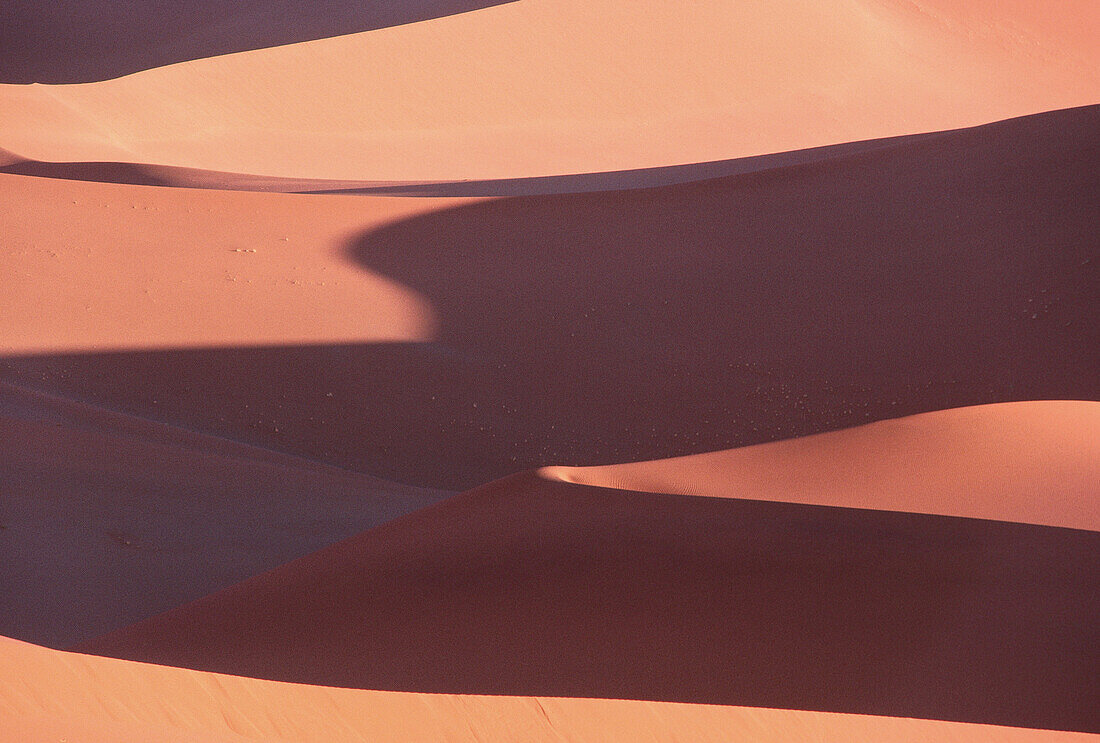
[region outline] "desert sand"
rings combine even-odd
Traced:
[[[0,662],[0,739],[18,741],[788,741],[1095,741],[1100,637],[1100,213],[1100,5],[1090,0],[701,0],[403,0],[385,3],[194,0],[149,3],[10,0],[0,5]]]
[[[964,9],[965,3],[885,0],[762,0],[681,4],[579,0],[520,0],[452,15],[349,35],[200,59],[83,85],[0,85],[0,103],[8,113],[0,127],[0,146],[24,158],[52,161],[122,161],[279,176],[402,181],[503,178],[594,172],[711,161],[968,126],[1025,114],[1095,103],[1100,80],[1092,40],[1100,33],[1100,9],[1090,0],[1038,4],[1032,0]],[[19,59],[21,44],[5,44],[5,65],[16,68],[0,82],[59,82],[47,67],[36,74]],[[283,21],[299,34],[301,12],[282,13],[270,2],[271,15],[241,25],[261,31]],[[213,29],[196,18],[194,38],[183,27],[180,44],[219,33],[241,39],[235,23]],[[105,74],[92,58],[82,66],[78,55],[66,80],[93,81]],[[119,27],[157,27],[154,18],[116,10]],[[51,14],[38,12],[25,26],[51,37]],[[330,1],[316,15],[336,18]],[[411,11],[430,4],[402,2]]]
[[[25,743],[54,743],[59,740],[105,743],[134,739],[159,743],[237,743],[244,740],[277,743],[339,743],[365,740],[411,742],[510,740],[593,742],[611,739],[716,742],[733,738],[770,742],[810,739],[827,743],[874,739],[918,743],[993,741],[1000,743],[1073,743],[1095,740],[1090,735],[920,720],[737,707],[616,700],[421,694],[353,690],[268,682],[52,651],[12,640],[0,639],[0,657],[6,667],[20,667],[21,674],[0,677],[0,736]]]
[[[593,486],[661,493],[779,501],[851,508],[880,509],[1036,524],[1100,531],[1100,502],[1093,496],[1100,477],[1100,402],[1049,401],[994,405],[939,411],[767,444],[663,460],[597,467],[546,467],[539,472],[547,478]]]
[[[1096,480],[1095,428],[1100,422],[1100,403],[1034,403],[937,414],[892,425],[917,432],[907,440],[883,423],[851,434],[841,461],[854,469],[869,458],[876,464],[848,481],[844,505],[875,503],[871,510],[605,489],[527,472],[472,490],[172,611],[77,646],[78,650],[162,664],[306,683],[389,690],[636,699],[820,710],[1096,731],[1100,721],[1085,700],[1097,690],[1086,648],[1100,603],[1089,587],[1097,581],[1100,534],[1090,531],[889,511],[900,493],[972,500],[971,512],[1005,517],[1014,501],[1049,493],[1041,520],[1065,523],[1096,512],[1073,510]],[[1057,441],[1039,441],[1062,461],[1013,461],[1014,450],[989,440],[990,429],[1039,429],[1061,415],[1066,424]],[[789,445],[772,444],[755,474],[778,481],[768,496],[781,498],[784,470],[801,464],[809,481],[823,466],[790,461]],[[913,445],[924,433],[955,454],[944,460]],[[735,456],[720,462],[732,480],[743,473]],[[911,447],[922,466],[897,466]],[[828,482],[821,493],[802,498],[812,503],[831,499]]]
[[[1099,264],[1095,237],[1100,106],[1025,117],[805,164],[657,188],[486,199],[270,194],[135,186],[0,175],[9,210],[1,216],[15,288],[0,299],[1,379],[135,414],[406,483],[456,491],[539,466],[612,464],[727,449],[952,407],[1032,399],[1100,400],[1100,314],[1093,311]]]

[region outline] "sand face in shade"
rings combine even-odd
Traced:
[[[1100,401],[1099,224],[1100,2],[1026,0],[392,0],[106,2],[0,0],[0,707],[0,742],[505,741],[1086,741],[1100,734]]]
[[[961,11],[939,2],[914,12],[909,4],[871,0],[830,3],[801,0],[691,3],[523,0],[419,23],[169,66],[99,83],[75,86],[0,86],[0,103],[10,114],[0,126],[0,146],[29,159],[152,163],[281,176],[384,180],[482,179],[603,171],[716,160],[965,126],[1058,108],[1096,103],[1100,85],[1095,44],[1062,44],[1094,26],[1100,12],[1090,0],[1056,3],[1016,3],[1002,15],[1001,6]]]
[[[1100,722],[1085,700],[1097,689],[1088,652],[1099,600],[1088,586],[1097,579],[1098,532],[944,516],[605,489],[524,474],[475,489],[165,614],[77,646],[82,651],[151,662],[290,681],[389,690],[626,698],[866,713],[1097,732]],[[1006,479],[1016,483],[1005,499],[1018,505],[1022,494],[1042,497],[1049,510],[1041,519],[1062,524],[1095,513],[1095,491],[1081,489],[1097,461],[1088,443],[1096,424],[1098,404],[1052,402],[939,413],[906,425],[921,432],[911,440],[926,468],[898,466],[906,445],[889,425],[874,426],[853,437],[844,454],[854,467],[870,461],[864,482],[853,477],[844,498],[870,508],[896,508],[895,494],[876,490],[884,476],[901,492],[924,497],[926,511],[944,507],[924,485],[1003,468],[1019,447],[983,443],[992,427],[1048,428],[1039,450],[1066,444],[1055,469],[1043,455],[1009,465],[1008,472],[970,479],[951,492],[985,506],[983,516],[1011,515],[999,499]],[[768,466],[780,484],[790,463],[779,450]],[[946,459],[928,455],[929,439],[942,437],[932,450],[956,450]],[[737,459],[727,457],[728,477],[738,479]],[[1049,431],[1057,416],[1074,431]],[[1070,503],[1077,496],[1092,501],[1080,510]]]
[[[2,378],[147,417],[340,465],[390,480],[459,490],[526,468],[648,460],[737,447],[943,408],[1026,399],[1097,399],[1096,352],[1100,318],[1092,309],[1095,282],[1096,131],[1100,106],[1011,120],[791,167],[659,188],[497,199],[369,198],[194,191],[2,176],[13,206],[1,216],[11,244],[14,291],[0,298],[0,319],[10,355],[0,361]]]
[[[309,553],[392,518],[435,502],[447,494],[407,487],[285,455],[0,383],[0,468],[3,472],[0,506],[0,627],[4,635],[58,647],[133,623]]]

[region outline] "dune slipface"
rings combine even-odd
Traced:
[[[83,651],[234,674],[357,688],[635,699],[807,709],[1089,731],[1100,731],[1100,721],[1085,700],[1097,692],[1091,655],[1080,650],[1095,645],[1099,537],[1096,532],[934,515],[613,490],[523,474],[471,491],[196,602],[77,647]],[[853,467],[866,458],[888,468],[918,442],[936,438],[956,455],[949,459],[925,456],[922,468],[896,468],[893,484],[876,477],[874,464],[843,493],[852,502],[896,509],[890,495],[916,492],[920,510],[939,510],[933,499],[952,497],[942,486],[970,471],[996,471],[1015,450],[987,443],[989,428],[1028,426],[1041,449],[1061,450],[1061,468],[1041,460],[1013,463],[1013,470],[959,483],[956,497],[968,497],[982,516],[1018,516],[1008,504],[1039,496],[1049,505],[1043,521],[1094,527],[1096,457],[1090,446],[1100,414],[1098,404],[1037,403],[937,414],[899,436],[884,424],[867,429],[844,454]],[[774,444],[766,464],[778,479],[791,463],[783,445]],[[1069,427],[1041,433],[1045,418],[1062,415]],[[740,465],[729,457],[717,465],[735,480]],[[831,500],[826,489],[802,498],[810,503]],[[1083,514],[1069,505],[1082,497],[1093,501]]]
[[[321,460],[390,480],[460,490],[528,468],[560,464],[611,464],[725,449],[945,408],[1016,400],[1100,398],[1100,314],[1093,311],[1097,272],[1096,228],[1099,106],[1018,119],[798,166],[652,189],[494,199],[364,198],[194,191],[2,176],[12,207],[5,217],[17,290],[0,299],[8,357],[0,361],[0,378],[147,417]]]
[[[18,741],[638,741],[1086,741],[1100,734],[1100,242],[1100,5],[1092,0],[699,0],[396,0],[97,2],[0,2],[0,695],[0,739]]]

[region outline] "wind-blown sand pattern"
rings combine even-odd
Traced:
[[[406,0],[384,3],[193,0],[147,4],[12,0],[0,8],[0,740],[24,741],[930,741],[1086,741],[1100,733],[1100,53],[1100,6],[1088,0],[791,0],[681,3],[560,0]]]

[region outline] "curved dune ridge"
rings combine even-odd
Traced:
[[[1100,101],[1100,58],[1088,32],[1097,28],[1100,10],[1091,0],[970,5],[947,2],[773,0],[679,4],[606,0],[521,0],[416,23],[173,65],[103,82],[60,86],[0,85],[0,146],[31,160],[147,163],[287,177],[403,181],[484,179],[607,171],[712,161],[965,126]]]
[[[375,528],[352,539],[172,611],[77,646],[84,652],[263,678],[372,689],[638,699],[848,712],[1099,732],[1100,719],[1087,701],[1097,690],[1092,653],[1099,599],[1090,588],[1100,577],[1098,532],[920,514],[614,490],[564,482],[529,473],[498,481]],[[926,500],[921,510],[960,510],[940,498],[965,496],[984,517],[1018,516],[1025,495],[1046,504],[1038,520],[1080,527],[1095,526],[1095,440],[1100,404],[1049,402],[945,412],[835,437],[849,467],[866,467],[862,483],[853,478],[837,504],[897,508],[895,489]],[[771,445],[749,474],[783,483],[792,464],[789,447]],[[817,462],[825,485],[805,501],[822,503],[834,498],[828,463]],[[744,477],[736,457],[723,456],[709,476]],[[1015,461],[1029,435],[1041,454]],[[911,448],[924,467],[897,466]],[[1005,445],[987,439],[997,429],[1012,431]],[[934,485],[955,482],[956,488],[943,493]]]
[[[487,740],[564,741],[582,743],[622,739],[680,740],[701,743],[746,739],[761,741],[815,740],[824,743],[846,743],[853,740],[885,740],[916,743],[995,741],[999,743],[1070,743],[1095,739],[1081,734],[907,719],[723,706],[585,699],[420,694],[353,690],[278,683],[64,653],[0,638],[0,663],[21,673],[0,676],[0,737],[25,743],[55,743],[59,740],[104,743],[133,740],[161,743],[235,743],[246,740],[291,743],[338,743],[367,740],[409,743],[446,741],[476,743]]]
[[[608,464],[721,450],[951,407],[1031,399],[1100,399],[1100,314],[1093,311],[1098,266],[1095,245],[1100,105],[1026,117],[795,166],[659,188],[495,199],[443,199],[231,193],[90,183],[0,175],[0,214],[14,286],[0,298],[1,378],[18,384],[411,484],[461,491],[523,469],[556,464]]]
[[[547,467],[539,471],[542,476],[572,483],[632,491],[769,500],[853,508],[880,509],[999,520],[1100,531],[1100,500],[1096,491],[1100,476],[1100,402],[1047,401],[993,405],[929,413],[828,433],[754,446],[664,460],[595,467]]]
[[[1085,741],[1100,735],[1100,244],[1100,4],[1092,0],[634,0],[169,0],[107,2],[0,1],[0,637],[0,739],[33,743],[403,741]]]

